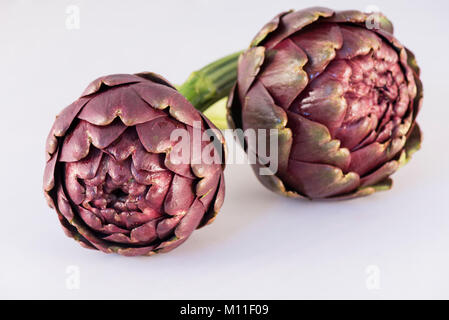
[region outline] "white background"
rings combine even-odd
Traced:
[[[449,224],[448,187],[449,133],[448,76],[449,36],[449,1],[337,1],[248,1],[236,0],[146,1],[2,1],[0,5],[0,108],[1,112],[0,203],[0,298],[102,298],[169,299],[224,298],[245,299],[352,298],[368,299],[389,298],[449,298]],[[293,8],[309,7],[318,4],[339,9],[364,9],[368,5],[377,5],[395,24],[395,35],[417,54],[425,87],[425,102],[419,121],[425,135],[423,148],[407,166],[394,175],[395,183],[393,190],[361,199],[344,202],[314,202],[285,199],[262,188],[247,165],[229,165],[226,172],[227,195],[224,207],[214,224],[194,233],[190,240],[172,253],[145,258],[127,258],[84,249],[63,234],[56,215],[46,204],[41,190],[45,139],[55,116],[61,109],[77,98],[88,83],[99,76],[114,73],[132,73],[147,70],[162,74],[175,83],[182,83],[190,72],[224,55],[245,48],[259,29],[278,12]],[[73,4],[80,8],[80,30],[69,30],[66,26],[66,7]],[[68,266],[76,266],[80,273],[80,289],[71,290],[67,286]],[[380,287],[368,285],[379,274]]]

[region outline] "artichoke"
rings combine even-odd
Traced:
[[[56,119],[47,140],[46,149],[47,161],[44,176],[44,192],[50,206],[55,209],[65,233],[79,242],[82,246],[110,253],[114,252],[125,256],[146,255],[170,251],[184,242],[195,229],[212,222],[223,202],[225,191],[222,160],[208,164],[191,156],[186,163],[173,160],[172,152],[178,142],[169,138],[175,129],[182,129],[194,134],[196,129],[201,134],[206,133],[213,143],[212,153],[218,157],[224,157],[224,139],[214,125],[191,105],[176,89],[160,76],[152,73],[142,73],[134,75],[112,75],[99,78],[88,86],[80,98],[63,110]]]
[[[350,198],[372,194],[376,191],[389,189],[393,183],[389,176],[407,162],[413,153],[420,148],[421,132],[415,121],[422,103],[422,85],[419,78],[420,72],[413,54],[394,37],[392,23],[381,14],[376,14],[373,25],[373,16],[357,11],[344,11],[338,12],[325,8],[310,8],[304,10],[281,13],[261,29],[249,47],[239,58],[237,82],[228,99],[228,121],[232,128],[263,130],[277,129],[270,139],[277,139],[279,146],[277,158],[279,169],[271,175],[260,175],[258,169],[266,165],[266,159],[259,154],[253,168],[260,181],[272,191],[291,197],[305,197],[311,199]],[[246,140],[245,151],[257,152],[257,147]]]

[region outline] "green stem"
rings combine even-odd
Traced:
[[[241,53],[241,52],[235,53],[220,59],[191,74],[185,83],[177,89],[194,105],[194,107],[201,112],[205,112],[209,107],[229,94],[237,78],[237,69],[238,59]],[[223,113],[223,118],[226,116]]]

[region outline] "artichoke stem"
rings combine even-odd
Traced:
[[[237,52],[222,58],[192,73],[184,84],[181,85],[178,89],[182,95],[190,101],[197,110],[204,112],[217,102],[228,96],[237,78],[237,72],[238,58],[242,52]],[[210,119],[215,124],[219,123],[218,127],[222,127],[226,117],[226,108],[218,108],[221,110],[219,115],[214,111],[214,119]]]
[[[205,116],[218,128],[222,130],[226,129],[228,128],[226,116],[227,112],[227,106],[226,108],[228,98],[226,97],[225,97],[215,103],[208,108],[207,109],[204,113]]]

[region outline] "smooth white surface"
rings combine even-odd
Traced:
[[[1,122],[0,193],[1,199],[0,266],[0,298],[100,298],[109,299],[124,298],[147,299],[243,298],[286,299],[309,298],[449,298],[449,230],[448,181],[449,139],[448,74],[449,36],[449,1],[337,1],[245,1],[237,0],[95,1],[2,1],[0,5],[0,58]],[[160,73],[174,83],[181,83],[191,71],[226,54],[245,48],[257,31],[276,14],[287,9],[319,5],[341,9],[364,9],[368,5],[377,5],[395,24],[395,35],[417,54],[425,87],[425,102],[419,121],[425,135],[424,147],[407,166],[394,175],[394,190],[354,201],[321,203],[285,199],[266,190],[259,184],[248,166],[231,164],[226,171],[227,197],[221,213],[212,225],[194,233],[190,240],[172,253],[145,258],[126,258],[84,249],[63,234],[55,213],[47,207],[41,189],[44,160],[44,142],[55,115],[78,96],[90,81],[102,75],[114,73],[132,73],[146,70]],[[66,29],[66,7],[72,3],[80,8],[80,30]],[[66,288],[67,267],[73,265],[80,269],[80,290],[70,290]],[[380,270],[380,289],[369,290],[373,274],[370,265]]]

